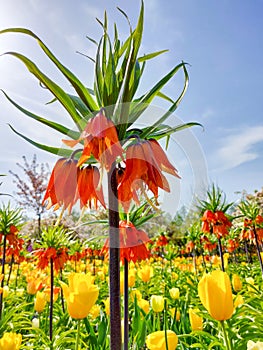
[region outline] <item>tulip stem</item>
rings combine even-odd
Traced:
[[[167,328],[167,301],[165,298],[164,303],[164,324],[165,338],[165,342],[166,350],[169,350],[168,345],[167,330],[168,326]]]
[[[76,337],[75,350],[78,350],[79,348],[80,332],[80,325],[81,319],[78,319],[77,322],[77,332]]]
[[[225,339],[226,349],[229,350],[233,350],[231,341],[230,340],[227,334],[227,332],[225,326],[224,319],[223,321],[219,321],[221,325],[223,331],[224,341]]]

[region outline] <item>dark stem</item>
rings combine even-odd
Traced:
[[[54,281],[54,271],[53,258],[50,258],[50,301],[49,318],[49,334],[50,340],[52,343],[53,333],[53,299]]]
[[[262,276],[263,279],[263,267],[262,258],[261,256],[259,244],[256,230],[255,226],[253,226],[253,230],[255,238],[256,247],[257,249],[257,253],[260,265]]]
[[[19,261],[18,263],[16,275],[15,284],[15,293],[17,288],[18,283],[18,279],[20,275],[20,269],[19,271],[20,265]]]
[[[4,284],[5,268],[6,252],[6,247],[7,239],[6,235],[4,235],[3,248],[2,265],[1,274],[2,272],[3,278],[1,282],[1,288],[3,288]],[[3,293],[1,293],[0,296],[0,321],[2,317],[3,301]]]
[[[204,256],[204,251],[202,247],[202,243],[200,239],[200,252],[202,259],[202,263],[204,268],[207,274],[207,268]]]
[[[65,313],[64,297],[63,291],[62,287],[60,290],[61,290],[61,304],[63,313]],[[63,281],[62,274],[63,270],[61,268],[60,270],[60,280]]]
[[[128,350],[129,334],[129,295],[128,278],[129,266],[128,261],[125,257],[124,262],[124,350]]]
[[[39,211],[37,215],[38,215],[38,237],[41,238],[41,214]]]
[[[93,259],[93,274],[95,277],[96,273],[96,259],[94,254]]]
[[[192,252],[192,257],[193,263],[195,274],[197,274],[196,258],[195,250],[194,248]]]
[[[8,277],[6,284],[9,285],[10,278],[12,273],[14,261],[14,254],[12,254],[11,259],[9,272]]]
[[[108,175],[108,194],[109,210],[108,208],[109,216],[109,262],[110,296],[110,350],[121,350],[122,341],[121,338],[121,319],[120,296],[120,263],[119,240],[119,223],[118,200],[117,184],[116,171],[116,163],[114,162]]]
[[[223,272],[225,271],[224,262],[223,255],[222,246],[221,239],[219,236],[218,241],[218,246],[221,262],[221,267]]]
[[[248,240],[244,240],[244,244],[246,255],[247,262],[248,264],[251,263],[251,259],[249,255],[247,241]]]

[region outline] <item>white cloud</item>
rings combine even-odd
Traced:
[[[257,159],[260,155],[257,151],[256,146],[258,143],[263,142],[263,126],[254,126],[252,127],[246,128],[241,131],[235,130],[233,134],[226,137],[223,142],[223,146],[218,150],[217,155],[217,163],[220,163],[221,168],[228,169],[234,168],[244,163]]]

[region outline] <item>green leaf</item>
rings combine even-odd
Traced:
[[[18,104],[13,100],[2,90],[1,90],[6,97],[16,108],[29,117],[63,134],[74,139],[78,139],[80,135],[80,133],[70,129],[60,124],[51,121],[37,115],[25,109]]]
[[[160,91],[171,79],[182,67],[185,73],[185,82],[183,90],[179,97],[173,104],[165,114],[152,126],[152,130],[153,130],[167,119],[171,114],[178,106],[182,98],[186,91],[188,84],[188,77],[187,72],[185,68],[185,62],[179,64],[175,67],[157,83],[155,84],[153,88],[144,95],[135,101],[134,105],[132,107],[129,119],[129,123],[134,123],[140,116],[149,106],[152,101],[160,92]]]
[[[145,56],[138,57],[138,62],[140,62],[140,63],[145,61],[156,57],[164,53],[170,51],[168,50],[163,50],[159,51],[152,53],[144,55]]]
[[[90,110],[91,111],[98,110],[99,108],[96,103],[93,99],[88,90],[78,79],[72,72],[59,62],[59,61],[47,47],[41,40],[40,38],[31,31],[27,29],[23,28],[10,28],[0,31],[0,34],[11,32],[9,33],[22,33],[30,36],[37,40],[38,43],[42,49],[53,63],[54,63],[61,72],[68,80],[71,84],[77,93]]]
[[[72,153],[72,150],[60,148],[53,147],[38,143],[34,141],[22,134],[17,131],[9,124],[8,124],[9,126],[12,130],[14,132],[28,142],[36,147],[40,149],[48,152],[54,154],[58,155],[62,157],[70,157]]]
[[[81,119],[81,118],[76,111],[75,107],[68,95],[55,83],[39,70],[38,68],[33,62],[23,55],[16,52],[6,52],[5,54],[11,55],[17,58],[23,62],[31,73],[46,87],[50,90],[50,91],[58,100],[64,107],[68,112],[74,121],[79,130],[82,130],[81,125],[80,127]]]
[[[172,134],[194,126],[198,126],[203,127],[203,125],[197,122],[190,122],[186,123],[180,124],[174,127],[171,127],[167,125],[162,124],[154,131],[152,131],[152,126],[141,129],[141,132],[140,137],[143,138],[153,138],[157,140],[159,140],[165,137],[167,138],[167,143],[169,142],[170,135],[172,135]],[[168,147],[168,143],[167,145],[166,143],[166,148]]]

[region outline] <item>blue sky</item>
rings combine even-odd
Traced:
[[[196,127],[189,131],[173,136],[168,152],[170,160],[177,166],[182,178],[179,183],[172,180],[172,194],[162,196],[162,201],[169,204],[167,209],[173,214],[181,204],[189,205],[194,194],[203,192],[207,183],[216,182],[225,192],[229,200],[236,200],[240,197],[235,192],[245,190],[251,192],[262,187],[263,112],[263,67],[262,63],[263,45],[262,37],[263,29],[263,0],[220,0],[189,0],[183,1],[145,0],[145,26],[141,54],[163,49],[170,49],[167,53],[148,63],[140,90],[145,91],[177,64],[183,60],[191,64],[188,68],[190,79],[189,89],[176,113],[176,117],[169,119],[169,123],[196,121],[204,125],[204,130]],[[12,27],[25,27],[32,30],[42,39],[58,58],[88,86],[92,86],[93,72],[93,64],[75,51],[93,56],[96,48],[86,39],[86,35],[98,40],[102,31],[94,18],[103,18],[104,9],[108,12],[109,24],[117,23],[121,39],[125,39],[128,33],[128,29],[126,21],[116,8],[119,7],[127,13],[134,28],[136,23],[140,5],[138,0],[98,1],[10,0],[1,5],[0,22],[1,29]],[[8,170],[19,170],[14,163],[22,161],[22,156],[26,155],[30,161],[35,152],[39,162],[49,162],[51,169],[56,157],[32,147],[12,133],[6,123],[12,124],[19,131],[41,142],[57,146],[61,144],[59,137],[27,119],[11,105],[4,97],[0,94],[0,173],[8,174]],[[49,94],[38,86],[37,81],[30,75],[22,64],[12,57],[0,56],[0,88],[25,107],[35,112],[58,121],[67,119],[64,112],[55,104],[48,106],[44,104],[51,99]],[[15,50],[25,54],[38,64],[41,69],[67,90],[68,85],[46,58],[33,40],[17,34],[0,35],[0,53]],[[182,82],[179,75],[164,91],[172,97],[178,96]],[[12,178],[8,176],[3,179],[2,191],[12,193],[15,189],[12,184]],[[154,103],[155,111],[164,108],[157,99]]]

